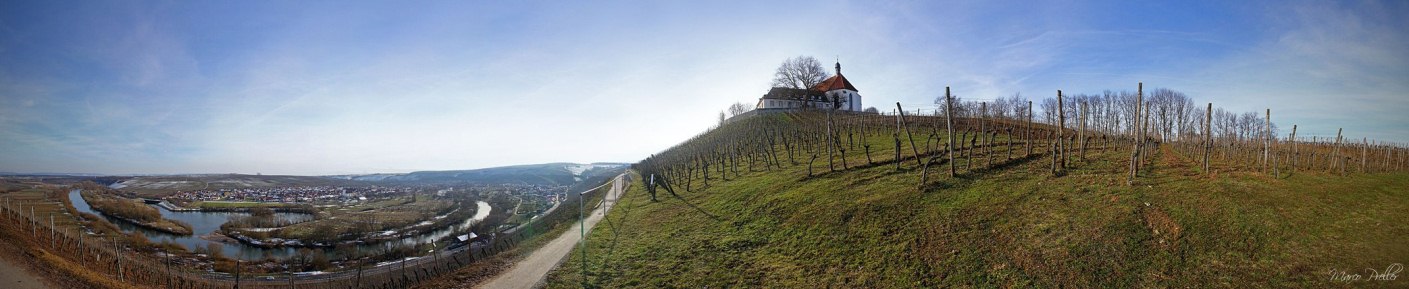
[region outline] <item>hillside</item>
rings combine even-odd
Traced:
[[[726,159],[705,157],[710,166],[693,170],[666,159],[683,148],[709,147],[723,139],[748,142],[745,136],[759,131],[778,130],[777,135],[811,135],[820,115],[784,115],[734,123],[692,139],[636,167],[668,175],[678,197],[660,188],[653,203],[644,186],[633,186],[606,221],[589,235],[587,284],[596,287],[729,287],[788,288],[852,287],[873,288],[954,287],[1048,287],[1109,288],[1148,287],[1404,287],[1409,280],[1371,281],[1366,267],[1383,272],[1393,264],[1409,261],[1409,248],[1402,244],[1409,231],[1409,184],[1409,174],[1400,169],[1331,174],[1308,158],[1295,166],[1282,162],[1276,177],[1251,169],[1243,153],[1214,154],[1211,172],[1204,172],[1200,156],[1178,143],[1150,144],[1134,186],[1127,183],[1131,141],[1090,144],[1083,160],[1072,145],[1065,168],[1055,175],[1049,145],[1038,138],[1029,157],[1022,138],[1009,145],[1007,136],[997,136],[990,146],[962,146],[955,159],[956,177],[948,177],[949,163],[941,156],[923,184],[912,151],[927,157],[945,155],[922,139],[933,119],[906,119],[923,147],[913,150],[902,131],[900,167],[895,167],[894,117],[856,117],[833,121],[860,123],[857,134],[873,138],[848,145],[849,129],[833,145],[852,149],[849,158],[833,157],[835,173],[827,165],[825,143],[810,150],[821,156],[809,166],[805,146],[793,152],[781,142],[736,166]],[[549,288],[577,288],[584,280],[579,251],[549,276]],[[1362,280],[1345,282],[1331,280],[1336,272],[1362,275]],[[868,142],[875,165],[855,152]],[[955,129],[982,125],[970,122]]]

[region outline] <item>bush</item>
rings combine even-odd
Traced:
[[[128,237],[134,250],[140,251],[149,249],[154,248],[153,243],[143,234],[139,232],[134,232],[130,234],[129,233]]]
[[[93,209],[103,213],[127,219],[143,222],[154,222],[161,219],[160,213],[157,209],[144,205],[140,201],[130,200],[86,190],[81,193]]]
[[[219,243],[211,243],[207,244],[206,251],[212,260],[220,260],[226,258],[223,254],[223,245]]]
[[[95,232],[105,234],[113,234],[121,232],[120,228],[100,216],[90,213],[83,212],[78,215],[87,220],[94,230]]]
[[[255,217],[265,218],[272,217],[274,213],[272,209],[265,207],[254,207],[249,210],[252,216]]]
[[[193,228],[190,224],[183,221],[172,219],[171,218],[170,222],[178,226],[183,228],[187,231],[193,232]]]
[[[313,255],[310,264],[311,269],[318,271],[322,271],[331,268],[331,263],[327,257],[324,253],[319,252]]]

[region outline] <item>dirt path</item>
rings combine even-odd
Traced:
[[[581,238],[581,225],[576,223],[564,233],[518,262],[508,271],[482,284],[477,288],[535,288],[554,267],[558,266],[579,242]],[[604,204],[592,212],[585,221],[589,234],[595,224],[603,219],[604,212],[613,206],[621,193],[624,183],[624,176],[616,176],[611,189],[604,198]]]
[[[26,270],[20,265],[15,264],[4,258],[0,258],[0,288],[17,289],[40,289],[51,288],[41,281],[41,277],[35,275]]]

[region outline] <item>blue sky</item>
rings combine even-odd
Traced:
[[[1279,126],[1299,125],[1302,135],[1332,135],[1342,126],[1350,137],[1409,142],[1409,17],[1407,2],[1249,1],[1051,1],[895,2],[651,1],[574,3],[517,1],[469,2],[252,1],[212,2],[0,1],[0,172],[333,174],[458,169],[545,162],[637,161],[715,125],[718,111],[735,102],[752,103],[767,90],[774,68],[787,57],[810,54],[829,64],[839,57],[845,74],[859,88],[866,106],[926,107],[947,85],[964,98],[985,99],[1020,93],[1030,98],[1047,97],[1059,88],[1070,94],[1134,89],[1136,82],[1185,92],[1197,101],[1240,112],[1270,108]]]

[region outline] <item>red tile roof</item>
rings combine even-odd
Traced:
[[[823,92],[840,89],[847,89],[855,91],[859,91],[838,71],[836,75],[831,77],[816,85],[811,89]]]

